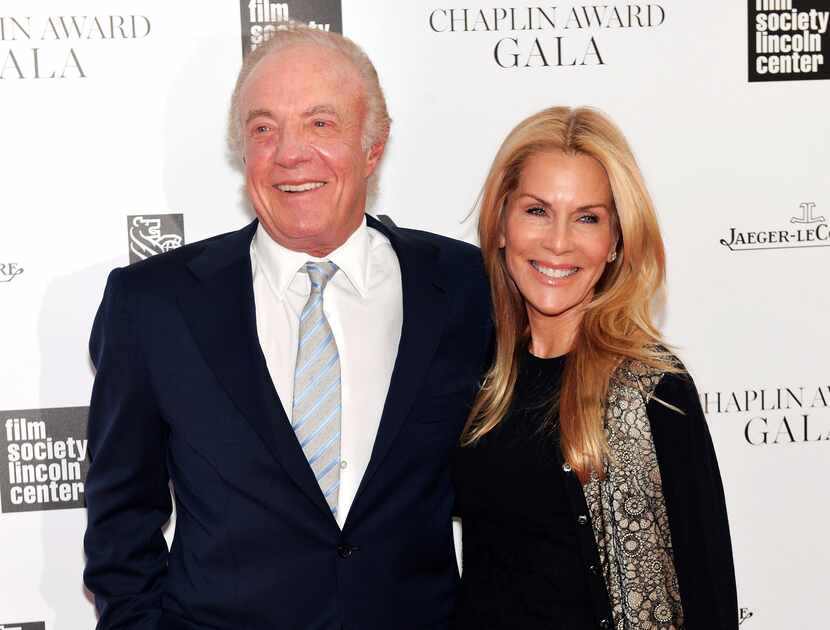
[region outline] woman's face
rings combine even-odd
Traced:
[[[596,159],[583,154],[571,155],[556,151],[534,154],[525,162],[517,188],[508,198],[500,244],[504,251],[507,268],[525,301],[532,329],[550,323],[551,319],[580,322],[583,306],[588,303],[616,245],[612,221],[613,199],[606,171]]]

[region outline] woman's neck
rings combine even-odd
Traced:
[[[581,308],[575,308],[557,316],[548,316],[528,308],[528,316],[530,328],[530,351],[534,356],[542,358],[550,358],[563,355],[570,351],[573,346],[584,312]]]

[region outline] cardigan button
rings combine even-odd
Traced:
[[[351,557],[353,553],[356,549],[354,546],[346,544],[341,544],[337,546],[337,552],[340,558],[345,559]]]
[[[572,471],[572,468],[570,464],[566,462],[566,463],[563,464],[562,468],[564,472],[568,473]]]
[[[611,627],[610,621],[606,618],[603,618],[599,623],[599,627],[605,630]]]
[[[588,568],[589,573],[591,573],[593,575],[597,575],[599,571],[596,565],[590,565]]]
[[[582,514],[577,517],[577,521],[579,525],[586,525],[588,522],[588,518],[586,515]]]

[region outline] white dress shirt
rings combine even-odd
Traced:
[[[400,265],[389,241],[382,233],[366,226],[366,219],[346,242],[324,259],[334,262],[339,269],[324,288],[323,307],[338,349],[341,371],[341,472],[336,520],[342,528],[369,461],[388,390],[400,340],[403,314]],[[252,242],[250,250],[252,265],[257,332],[270,375],[289,421],[292,416],[294,374],[298,344],[299,317],[310,293],[310,281],[302,269],[306,262],[323,260],[304,253],[290,250],[273,241],[260,223]]]

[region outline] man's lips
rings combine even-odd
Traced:
[[[581,268],[573,265],[546,265],[535,260],[531,260],[530,263],[534,269],[545,277],[559,280],[571,277],[582,269]]]
[[[321,188],[327,184],[323,181],[305,181],[303,182],[281,183],[273,184],[273,188],[277,189],[282,192],[289,193],[295,193],[312,191]]]

